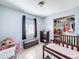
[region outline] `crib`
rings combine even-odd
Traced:
[[[43,59],[46,59],[45,56],[46,58],[45,53],[46,52],[54,56],[55,57],[56,57],[56,59],[79,59],[79,37],[77,36],[63,35],[61,35],[59,40],[56,39],[51,41],[51,43],[49,43],[43,46]],[[51,59],[55,59],[55,58],[48,58]]]

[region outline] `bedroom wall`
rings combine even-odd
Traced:
[[[53,19],[54,19],[66,16],[75,15],[75,33],[73,34],[77,35],[75,34],[79,34],[79,26],[78,28],[79,22],[79,7],[75,7],[75,8],[64,11],[62,11],[62,12],[51,15],[50,16],[46,18],[46,30],[49,30],[50,32],[50,39],[53,39],[54,35],[53,34],[53,26],[54,28],[53,23]]]
[[[5,7],[5,6],[0,5],[0,41],[9,36],[10,37],[14,38],[16,41],[17,42],[23,43],[22,42],[22,15],[26,15],[26,17],[30,18],[28,17],[33,18],[36,16],[34,16],[32,16],[25,13],[23,13],[19,11]],[[36,17],[37,19],[37,30],[38,34],[37,35],[39,39],[39,31],[41,30],[42,26],[41,27],[41,22],[43,18],[37,17]]]

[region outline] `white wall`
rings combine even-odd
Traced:
[[[3,6],[1,4],[0,6],[0,40],[3,40],[4,38],[9,36],[15,38],[15,39],[17,42],[21,42],[22,44],[22,15],[26,15],[26,17],[31,18],[35,18],[35,16],[30,15],[23,13],[19,11],[14,10]],[[54,14],[50,16],[45,19],[44,18],[36,17],[37,19],[37,30],[38,34],[37,35],[39,39],[40,33],[39,31],[45,29],[48,31],[50,31],[50,39],[53,39],[53,19],[62,17],[71,15],[75,15],[75,34],[79,34],[79,26],[78,28],[79,22],[79,7],[78,7],[68,10],[55,14]]]
[[[31,18],[35,18],[35,16],[32,16],[18,11],[5,7],[1,5],[0,6],[0,41],[9,36],[10,37],[14,38],[16,41],[17,42],[21,42],[22,44],[22,15],[26,15],[26,19],[28,17],[29,18],[30,17]],[[37,19],[37,30],[38,34],[37,35],[39,39],[39,31],[40,31],[42,27],[41,26],[41,22],[42,18],[36,17]]]
[[[75,15],[75,33],[73,34],[79,34],[79,25],[78,27],[79,23],[79,7],[78,7],[68,10],[60,12],[61,13],[54,14],[46,18],[46,25],[47,23],[46,29],[49,30],[50,30],[50,39],[53,39],[53,35],[54,37],[53,32],[53,26],[54,28],[53,23],[53,19],[54,19],[67,16],[74,15]]]

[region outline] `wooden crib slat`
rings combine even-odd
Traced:
[[[78,48],[76,49],[79,50],[79,38],[76,36],[65,35],[61,35],[60,38],[61,39],[57,41],[59,41],[57,44],[61,45],[59,44],[61,43],[64,48],[64,46],[65,44],[68,49],[70,45],[72,50],[73,48],[74,50],[74,47]]]
[[[70,35],[69,37],[69,45],[70,43]]]
[[[65,41],[64,41],[66,44],[66,35],[65,37]]]
[[[64,36],[62,36],[62,45],[64,48]]]
[[[74,37],[74,46],[75,44],[75,35]]]
[[[77,36],[77,51],[79,51],[79,36]]]
[[[68,47],[68,35],[67,37],[67,49]]]

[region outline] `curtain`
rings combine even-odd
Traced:
[[[22,40],[26,39],[26,33],[25,22],[26,18],[24,14],[22,17]]]
[[[38,19],[34,18],[34,22],[35,28],[35,33],[34,37],[37,37],[37,20]]]

